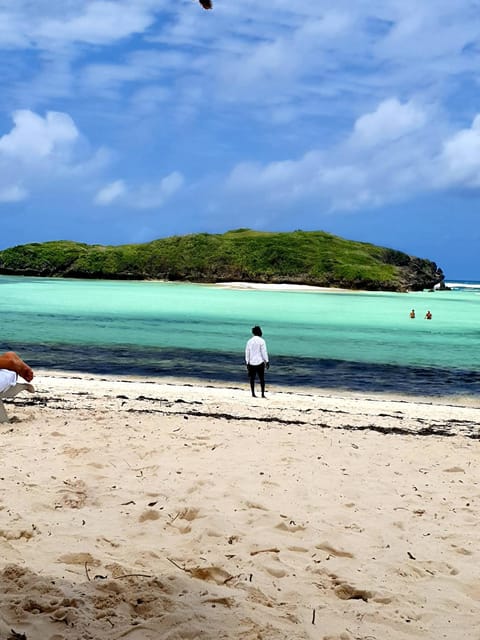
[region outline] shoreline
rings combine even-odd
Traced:
[[[119,278],[80,278],[74,277],[13,274],[0,274],[0,277],[47,279],[69,281],[139,283],[166,284],[181,284],[236,289],[246,289],[270,291],[309,292],[337,293],[341,294],[356,293],[361,294],[388,293],[411,294],[427,292],[431,293],[443,290],[436,286],[431,289],[417,290],[362,289],[353,289],[338,287],[325,287],[313,285],[286,283],[264,283],[248,281],[212,282],[185,280],[168,280],[152,278],[141,279]],[[480,285],[463,285],[455,281],[454,283],[445,283],[447,287],[454,287],[461,286],[467,288],[476,289]]]
[[[182,375],[181,377],[160,375],[125,374],[125,375],[93,373],[84,371],[37,368],[33,383],[37,390],[37,381],[51,380],[61,380],[65,382],[67,389],[70,381],[74,384],[77,379],[83,385],[87,380],[104,382],[110,385],[122,384],[141,385],[156,385],[161,387],[185,389],[187,390],[196,388],[200,394],[204,390],[215,389],[221,391],[237,391],[240,398],[244,392],[246,400],[250,400],[250,392],[248,380],[226,381],[212,378],[208,379]],[[334,397],[377,402],[410,402],[416,404],[456,406],[462,406],[480,409],[480,402],[476,394],[417,395],[402,392],[353,390],[346,387],[328,387],[286,384],[280,383],[273,384],[267,381],[267,395],[275,394],[275,396],[290,395],[301,397],[317,396],[319,398],[329,398]]]
[[[237,391],[240,399],[244,393],[246,400],[250,399],[250,391],[248,379],[243,380],[239,377],[231,380],[223,380],[215,378],[204,378],[183,375],[179,376],[155,374],[129,374],[103,373],[62,369],[53,369],[35,368],[34,388],[40,388],[37,382],[48,379],[57,380],[63,380],[67,387],[70,380],[75,384],[74,380],[85,381],[89,380],[106,382],[111,385],[120,384],[156,385],[161,387],[187,389],[197,388],[200,394],[203,389],[215,389],[227,391]],[[443,394],[436,395],[426,394],[416,394],[400,391],[357,390],[347,387],[343,387],[284,384],[283,382],[274,382],[267,380],[266,389],[267,395],[275,394],[277,396],[293,395],[294,397],[313,396],[320,398],[336,397],[369,401],[388,402],[410,402],[416,404],[456,406],[475,408],[480,408],[480,401],[477,394],[473,393]]]
[[[363,638],[477,640],[476,627],[480,613],[475,556],[480,494],[479,441],[480,408],[447,401],[301,388],[271,389],[265,401],[251,398],[246,385],[197,384],[192,380],[124,378],[39,370],[33,382],[39,390],[32,396],[24,392],[5,405],[13,423],[0,425],[2,461],[0,512],[0,634],[60,640],[120,640],[178,640],[182,638],[241,640],[353,640]]]

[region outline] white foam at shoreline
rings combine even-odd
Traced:
[[[446,286],[453,289],[467,289],[480,290],[480,283],[472,284],[473,283],[451,282],[446,282],[445,285]]]

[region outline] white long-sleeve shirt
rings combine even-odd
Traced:
[[[245,354],[245,358],[246,364],[255,365],[259,365],[263,363],[267,363],[269,361],[267,349],[265,340],[258,336],[254,336],[249,339],[246,345]]]

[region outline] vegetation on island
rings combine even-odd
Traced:
[[[115,246],[91,245],[69,241],[54,241],[21,245],[0,251],[0,274],[107,279],[154,279],[205,283],[239,281],[300,284],[353,289],[402,291],[429,289],[444,281],[443,273],[433,261],[410,256],[402,252],[366,243],[351,241],[320,231],[260,232],[243,228],[222,234],[203,233],[165,238],[146,243]]]

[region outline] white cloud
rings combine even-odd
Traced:
[[[251,198],[260,210],[266,204],[281,209],[300,206],[303,204],[316,202],[319,212],[342,210],[355,210],[362,206],[374,206],[380,203],[387,187],[390,192],[390,197],[395,197],[391,190],[392,180],[382,185],[378,175],[379,171],[372,171],[372,160],[367,170],[365,163],[358,162],[347,154],[340,154],[338,148],[324,153],[318,150],[308,152],[296,160],[269,163],[264,166],[244,163],[235,167],[226,180],[227,192],[243,197]],[[378,181],[378,189],[375,188],[375,181]]]
[[[21,186],[17,184],[4,187],[0,187],[0,203],[12,203],[21,201],[27,198],[28,192]]]
[[[101,206],[109,205],[121,201],[123,205],[133,208],[144,209],[160,208],[175,194],[181,189],[185,181],[182,174],[175,171],[155,182],[146,182],[139,185],[128,185],[122,180],[117,180],[108,184],[99,191],[97,193],[94,199],[94,203]]]
[[[312,149],[296,159],[264,163],[238,163],[226,178],[227,193],[244,194],[265,206],[282,209],[316,203],[319,211],[357,211],[408,198],[418,193],[456,185],[480,186],[480,116],[476,118],[471,129],[463,130],[450,137],[445,136],[445,127],[437,120],[428,118],[429,110],[411,101],[403,104],[394,97],[381,103],[371,112],[360,116],[353,125],[351,133],[345,140],[324,148]]]
[[[214,12],[204,12],[194,0],[85,0],[79,3],[72,0],[0,0],[0,44],[19,51],[11,77],[20,79],[1,86],[5,105],[28,105],[32,109],[16,112],[14,129],[0,138],[0,160],[7,157],[19,163],[19,181],[32,191],[23,165],[38,166],[41,176],[55,177],[91,171],[80,187],[90,194],[94,192],[93,184],[106,186],[96,192],[95,204],[117,203],[145,209],[159,207],[181,190],[184,180],[181,171],[204,173],[206,182],[224,171],[225,161],[233,167],[226,180],[226,192],[238,194],[240,202],[250,191],[261,203],[281,208],[307,201],[320,210],[358,209],[412,196],[419,191],[457,186],[476,188],[480,183],[480,125],[466,126],[476,108],[477,73],[480,60],[476,5],[469,0],[438,0],[434,3],[419,3],[414,0],[367,0],[363,2],[315,0],[287,0],[216,2]],[[45,117],[34,112],[60,104],[63,110],[78,113],[89,137],[117,142],[119,164],[148,145],[148,159],[162,163],[151,141],[153,129],[160,149],[169,148],[175,135],[179,171],[153,183],[129,178],[127,161],[117,170],[126,180],[117,180],[91,159],[90,148],[80,160],[77,147],[85,140],[68,114],[51,111]],[[186,135],[208,153],[208,163],[193,162]]]
[[[140,186],[132,196],[130,200],[131,206],[144,209],[159,207],[163,206],[167,200],[173,196],[184,184],[184,176],[180,173],[176,171],[163,178],[157,183],[151,183]]]
[[[171,91],[165,87],[157,86],[148,86],[136,92],[132,97],[132,105],[137,112],[143,114],[154,114],[160,108],[168,103],[171,96]]]
[[[60,18],[51,18],[41,21],[34,31],[36,37],[56,41],[81,42],[95,44],[105,44],[144,31],[150,26],[154,19],[153,12],[138,2],[98,1],[77,4],[77,12]]]
[[[123,180],[117,180],[110,183],[98,191],[94,199],[94,203],[98,205],[104,206],[109,205],[120,198],[126,194],[126,188],[125,184]]]
[[[393,58],[417,63],[412,71],[415,76],[415,71],[425,72],[425,62],[436,75],[440,70],[448,75],[465,64],[469,66],[468,58],[462,59],[465,46],[478,38],[478,7],[466,0],[453,3],[449,0],[437,0],[435,4],[420,3],[415,0],[406,0],[399,2],[391,1],[384,3],[384,14],[391,19],[391,28],[377,45],[376,52],[387,58]],[[443,68],[443,62],[449,60],[450,69]]]
[[[472,187],[480,187],[480,113],[474,119],[471,127],[458,132],[445,141],[440,159],[440,163],[443,173],[440,177],[446,184],[461,185]]]
[[[227,187],[240,191],[254,188],[265,190],[269,193],[269,199],[276,201],[295,198],[297,194],[297,188],[301,185],[303,189],[307,188],[308,183],[312,178],[317,163],[315,161],[316,153],[308,153],[299,160],[275,161],[262,166],[257,163],[241,163],[234,168],[227,180]]]
[[[425,112],[411,102],[402,105],[397,98],[392,98],[382,102],[374,112],[363,115],[355,121],[353,137],[354,141],[368,146],[380,144],[394,140],[411,133],[423,126],[425,122]]]
[[[79,138],[79,133],[72,119],[68,114],[50,111],[43,117],[29,110],[20,110],[13,113],[14,126],[10,133],[3,135],[0,139],[0,154],[16,157],[24,161],[29,162],[50,156],[55,152],[75,142]]]
[[[72,187],[77,192],[87,188],[88,183],[98,181],[98,176],[104,173],[111,162],[112,156],[107,148],[93,149],[88,142],[81,134],[70,115],[63,112],[49,111],[43,116],[30,110],[20,110],[12,113],[13,125],[10,131],[0,136],[0,201],[7,202],[20,201],[37,192],[61,190],[67,188],[71,193]]]
[[[183,186],[184,182],[184,177],[178,172],[172,172],[160,181],[160,188],[164,196],[168,197],[172,195],[176,192]]]
[[[173,52],[142,51],[131,54],[121,63],[111,64],[91,64],[86,66],[81,76],[81,83],[87,90],[97,92],[101,94],[111,91],[117,91],[131,83],[140,84],[163,80],[170,75],[183,74],[188,58],[184,55]],[[166,90],[158,84],[158,90]]]
[[[275,125],[340,114],[346,122],[392,95],[427,95],[434,103],[452,91],[452,78],[459,73],[476,74],[478,68],[476,8],[469,0],[438,0],[433,4],[393,0],[353,3],[349,0],[337,0],[334,9],[328,0],[298,0],[294,4],[286,0],[218,2],[213,12],[203,12],[197,2],[170,0],[125,0],[43,1],[17,0],[0,7],[0,44],[4,40],[6,46],[28,47],[41,52],[32,68],[43,81],[36,83],[26,74],[21,96],[48,101],[49,96],[78,95],[79,88],[85,95],[124,101],[126,92],[158,87],[170,92],[169,105],[181,112],[187,100],[194,111],[225,104],[235,113],[248,104],[247,119]],[[57,64],[64,57],[69,65]]]
[[[6,12],[0,12],[0,43],[3,49],[11,48],[13,49],[21,47],[28,46],[28,41],[25,36],[24,31],[24,26],[22,20],[14,14],[10,14]]]

